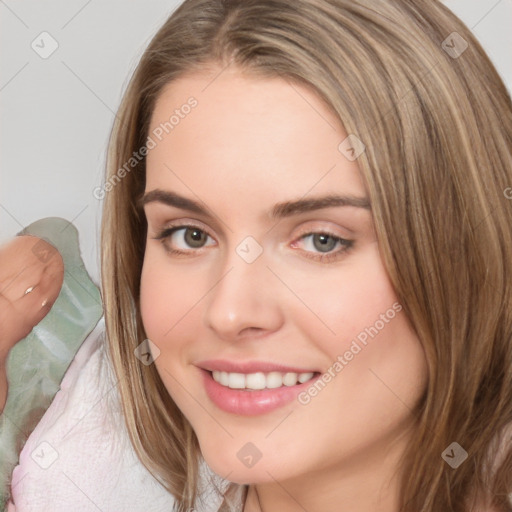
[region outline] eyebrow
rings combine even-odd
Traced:
[[[349,206],[371,210],[370,204],[367,198],[350,195],[329,195],[321,197],[282,202],[273,206],[270,216],[274,219],[288,217],[295,215],[332,207],[340,207]],[[156,202],[206,216],[211,216],[208,211],[201,203],[184,197],[173,192],[156,189],[148,192],[137,201],[137,206],[141,208],[150,203]]]

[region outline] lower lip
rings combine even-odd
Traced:
[[[229,413],[247,416],[254,416],[267,413],[277,409],[297,399],[298,394],[309,387],[316,379],[315,377],[304,383],[291,386],[283,386],[279,388],[250,391],[237,389],[233,389],[223,386],[214,380],[211,372],[201,369],[207,395],[214,404],[222,410]]]

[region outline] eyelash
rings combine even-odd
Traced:
[[[328,231],[309,231],[300,235],[292,244],[292,246],[298,242],[303,240],[310,236],[319,235],[329,236],[335,240],[337,245],[339,244],[344,248],[325,253],[319,252],[303,251],[306,257],[315,261],[327,263],[337,260],[353,248],[355,241],[342,238]],[[199,230],[208,237],[213,239],[207,231],[196,225],[192,224],[179,224],[181,225],[171,226],[164,229],[153,239],[160,241],[169,254],[177,256],[185,256],[198,251],[202,248],[185,251],[177,249],[169,248],[165,243],[168,238],[178,231],[187,229],[187,228]]]

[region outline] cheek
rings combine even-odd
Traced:
[[[141,315],[146,333],[151,340],[158,340],[164,331],[164,327],[162,324],[162,314],[163,304],[168,303],[170,298],[172,302],[172,296],[166,297],[169,288],[165,285],[165,280],[160,278],[161,270],[158,265],[153,262],[150,255],[146,253],[143,265],[141,277],[140,299]]]
[[[186,352],[190,345],[189,340],[198,338],[198,332],[202,325],[199,316],[201,312],[202,301],[210,286],[204,272],[199,269],[191,270],[175,264],[171,266],[167,254],[158,247],[152,247],[146,252],[141,275],[140,300],[141,315],[147,337],[160,348],[161,356],[156,360],[157,366],[174,367],[186,356]]]
[[[197,302],[197,293],[193,275],[184,272],[170,266],[165,253],[152,249],[146,251],[141,277],[140,300],[141,315],[146,336],[159,348],[159,354],[155,361],[156,368],[166,388],[173,399],[182,410],[187,410],[187,396],[183,392],[181,386],[176,384],[176,377],[180,382],[183,377],[179,377],[186,354],[187,338],[181,335],[184,329],[190,329],[193,315],[193,304]]]
[[[194,283],[190,282],[191,275],[184,279],[183,273],[172,269],[166,260],[165,254],[162,250],[163,257],[154,249],[146,251],[141,277],[141,289],[140,293],[141,313],[146,334],[159,345],[166,339],[173,328],[186,313],[187,306],[193,299]],[[184,285],[186,280],[189,286]]]
[[[300,323],[304,331],[308,332],[311,339],[320,338],[329,353],[338,353],[348,349],[352,340],[358,337],[362,343],[375,336],[379,332],[390,331],[391,326],[398,327],[397,318],[403,316],[397,313],[402,309],[379,257],[376,247],[371,246],[366,252],[360,254],[337,272],[332,272],[328,279],[323,276],[311,274],[301,280],[296,277],[295,282],[302,283],[296,289],[297,295],[304,299],[303,303],[293,302],[295,310],[293,315]]]

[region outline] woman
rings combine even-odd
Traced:
[[[512,109],[509,95],[491,63],[469,30],[438,1],[232,1],[194,0],[183,3],[153,39],[134,74],[122,104],[112,138],[102,226],[102,274],[107,332],[131,439],[140,458],[178,498],[181,511],[194,506],[200,456],[218,474],[232,482],[221,511],[326,510],[503,511],[511,509],[512,465],[508,426],[512,420],[511,205],[504,192],[512,181]]]

